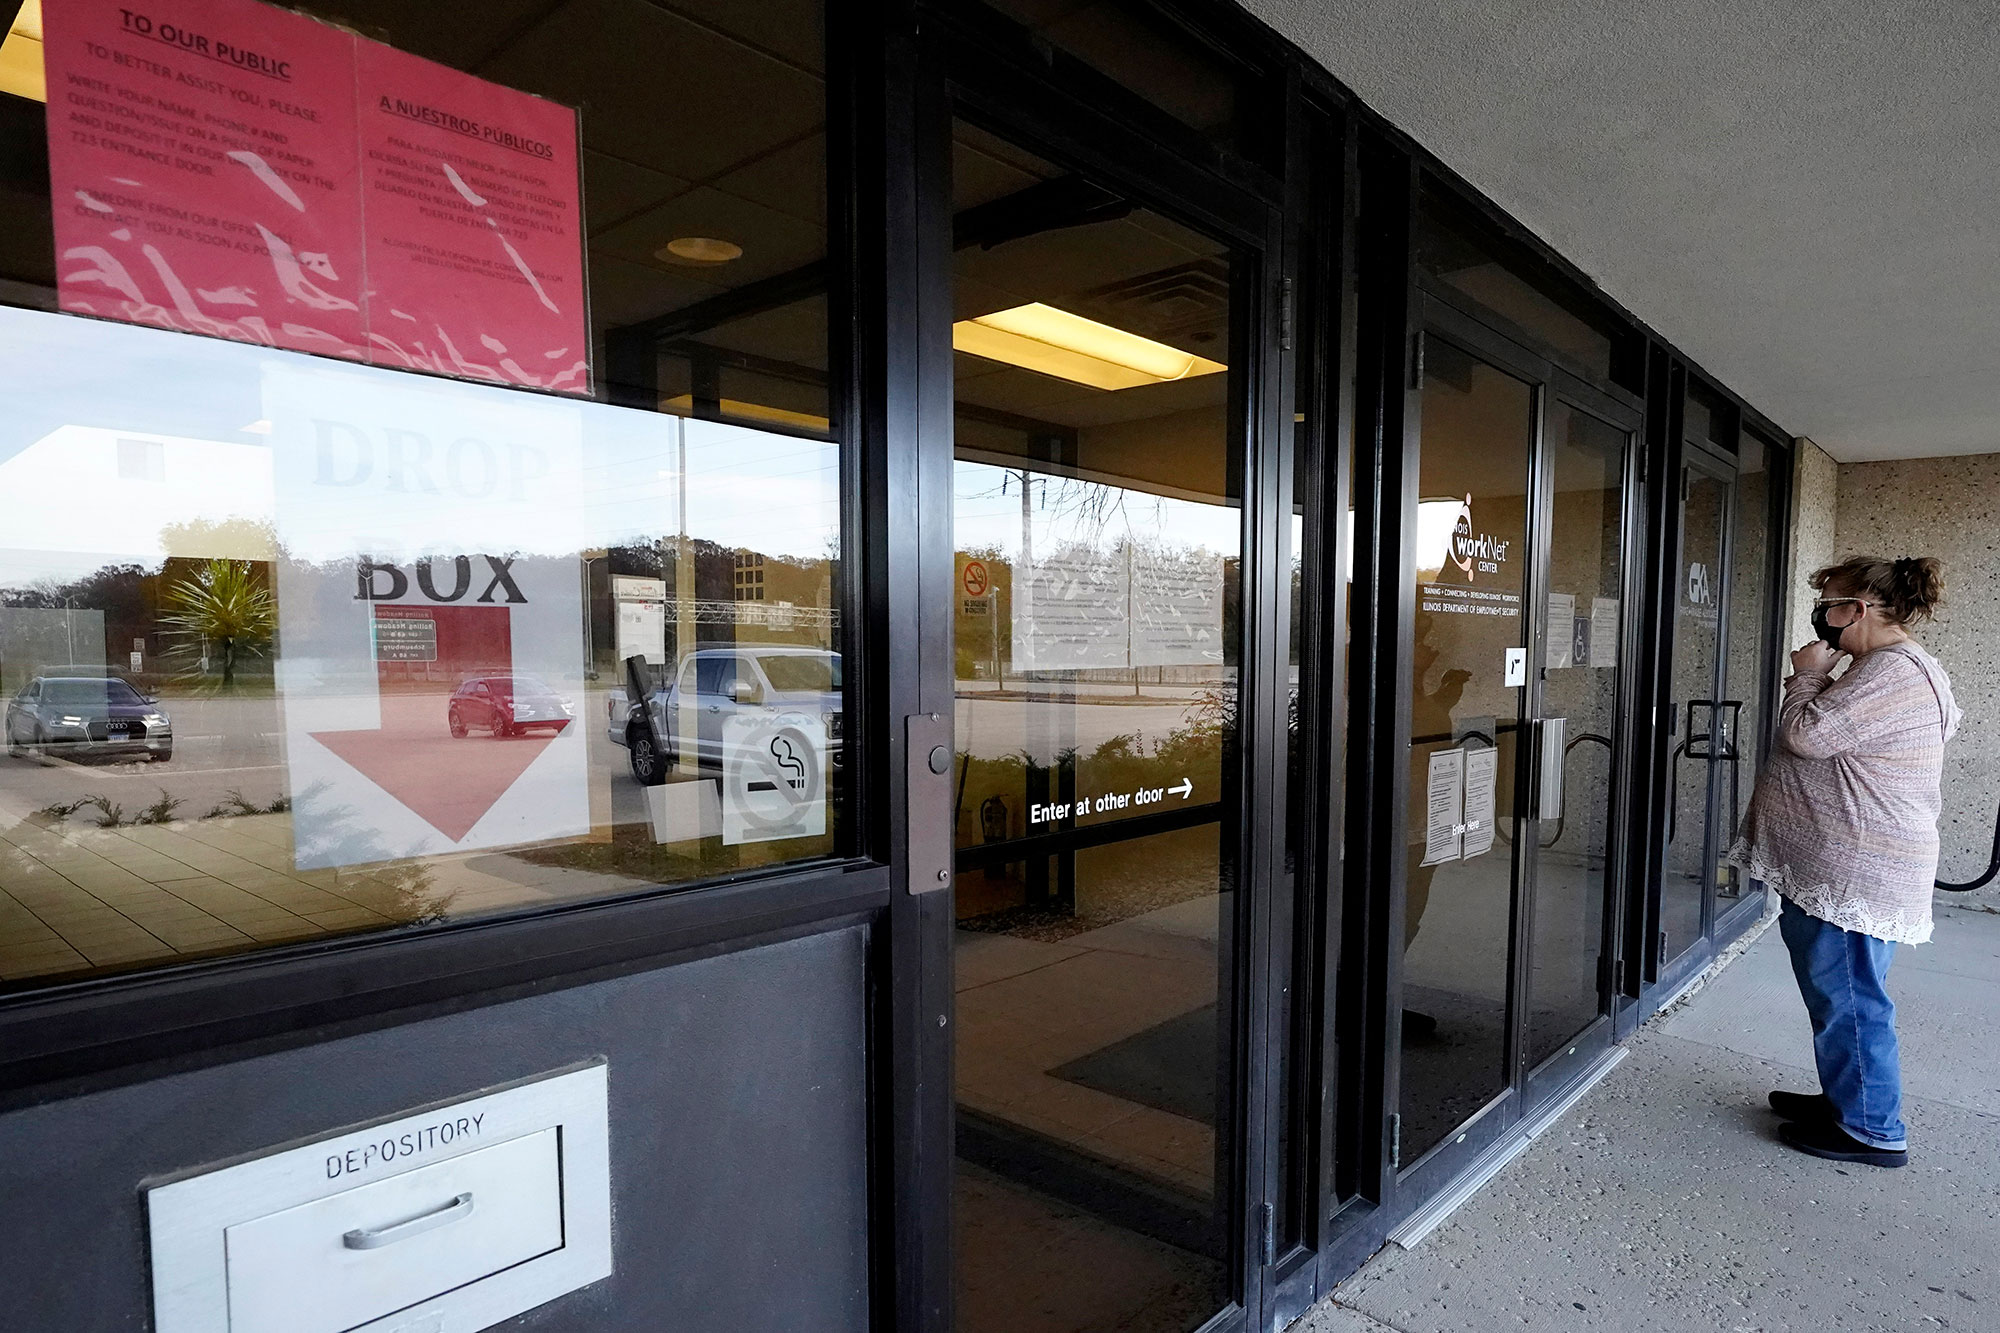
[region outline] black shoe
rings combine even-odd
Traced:
[[[1904,1150],[1893,1151],[1874,1148],[1855,1140],[1836,1125],[1788,1123],[1779,1126],[1779,1138],[1790,1147],[1823,1159],[1889,1168],[1900,1168],[1907,1165],[1908,1153]]]
[[[1836,1122],[1837,1117],[1830,1101],[1823,1093],[1804,1094],[1785,1091],[1772,1091],[1768,1098],[1770,1108],[1785,1120],[1805,1124],[1831,1124]]]

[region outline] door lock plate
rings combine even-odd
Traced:
[[[905,768],[909,893],[916,894],[946,889],[951,885],[955,842],[952,725],[950,717],[935,712],[907,716]]]

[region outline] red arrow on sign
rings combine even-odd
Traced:
[[[451,683],[425,682],[412,692],[410,676],[433,674],[427,664],[377,660],[380,729],[307,733],[346,763],[454,842],[461,840],[523,774],[558,732],[541,732],[504,740],[489,740],[481,730],[465,738],[452,737],[448,711],[460,674],[506,679],[511,676],[511,635],[506,608],[439,607],[428,613],[436,622],[438,664]],[[398,620],[409,618],[401,608],[382,607],[379,611],[396,611]]]

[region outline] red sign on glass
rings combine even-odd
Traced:
[[[514,384],[588,391],[588,345],[581,259],[576,124],[572,111],[373,42],[357,43],[364,242],[368,265],[370,337],[376,361]]]
[[[253,0],[176,0],[139,10],[111,0],[60,0],[43,16],[60,304],[70,311],[404,368],[580,393],[589,387],[575,113],[557,104],[472,77]]]

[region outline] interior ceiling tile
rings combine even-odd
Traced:
[[[582,108],[583,142],[614,156],[700,180],[711,178],[777,146],[805,136],[825,123],[825,82],[644,0],[573,0],[481,70],[483,76]]]
[[[548,9],[548,0],[482,0],[477,22],[467,22],[465,13],[456,7],[412,5],[406,0],[321,0],[308,9],[314,17],[339,22],[368,38],[390,42],[402,50],[463,69],[487,57],[505,36],[535,23]],[[11,10],[12,5],[0,4],[0,9]]]
[[[956,136],[952,148],[953,193],[958,207],[964,209],[991,202],[1028,188],[1040,180],[1052,178],[1055,172],[1029,170],[985,148],[984,142],[976,146]],[[971,127],[961,127],[958,134],[965,135]]]
[[[956,257],[957,280],[999,302],[985,310],[970,310],[960,301],[959,318],[1037,300],[1068,308],[1070,299],[1115,283],[1138,281],[1166,270],[1179,268],[1200,257],[1182,245],[1125,222],[1105,222],[1044,232],[986,247],[975,245],[960,249]]]
[[[607,156],[586,148],[581,156],[588,215],[593,233],[601,233],[618,222],[658,205],[688,189],[689,182],[668,173]]]
[[[1213,406],[1222,402],[1227,383],[1221,375],[1142,386],[1109,392],[962,354],[957,355],[956,397],[960,402],[1064,427],[1087,427],[1153,419],[1169,413]]]
[[[713,346],[752,353],[761,357],[823,372],[827,369],[827,310],[825,297],[812,297],[762,312],[699,333],[698,339]]]
[[[661,266],[637,263],[593,249],[590,259],[591,306],[594,322],[611,328],[639,322],[720,294],[721,288],[699,276],[708,271],[695,269],[666,271]]]
[[[784,146],[725,175],[715,182],[716,189],[823,228],[828,218],[825,190],[819,186],[827,177],[825,134],[815,133],[800,141]]]
[[[698,188],[626,221],[595,238],[593,248],[639,263],[671,268],[682,266],[656,255],[672,239],[691,236],[723,239],[743,246],[741,258],[719,265],[692,267],[722,287],[732,288],[795,270],[824,256],[826,239],[823,229],[714,189]]]
[[[1420,142],[1761,411],[1845,460],[2000,451],[2000,396],[1993,389],[2000,331],[2000,105],[1991,77],[2000,64],[2000,7],[1975,2],[1888,6],[1869,0],[1668,0],[1638,7],[1573,0],[1243,0],[1248,9],[1305,49],[1369,105]],[[1925,401],[1881,411],[1876,385],[1922,379]]]
[[[711,0],[672,0],[672,6],[749,44],[763,48],[814,72],[824,70],[825,36],[822,6],[810,0]]]

